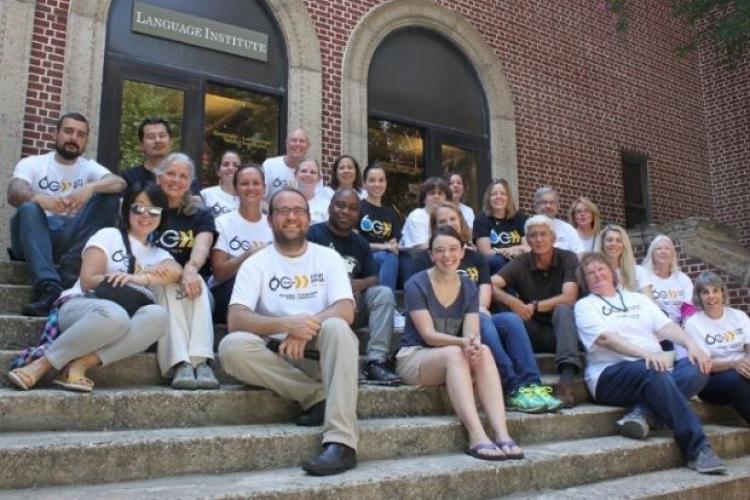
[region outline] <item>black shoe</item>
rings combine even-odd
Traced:
[[[295,424],[299,426],[322,426],[324,422],[326,401],[324,400],[315,404],[311,407],[304,411],[296,421]]]
[[[37,284],[34,289],[34,293],[32,298],[32,302],[24,306],[21,313],[25,316],[44,317],[48,316],[53,303],[57,300],[62,290],[59,284],[51,281],[45,281]]]
[[[342,473],[347,470],[355,468],[357,465],[356,452],[351,448],[345,445],[338,443],[331,442],[323,444],[323,450],[318,456],[302,465],[302,467],[308,474],[316,476],[324,476]]]
[[[367,363],[366,372],[367,381],[375,382],[387,385],[396,385],[402,383],[401,378],[390,370],[384,362],[371,361]]]

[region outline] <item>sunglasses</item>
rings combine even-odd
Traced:
[[[130,208],[131,214],[138,215],[142,215],[146,214],[152,217],[157,217],[161,216],[163,209],[159,207],[150,207],[134,204]]]

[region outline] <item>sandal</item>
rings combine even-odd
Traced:
[[[501,461],[506,460],[507,456],[503,451],[497,444],[493,443],[480,443],[469,448],[465,453],[473,457],[481,460],[494,461]],[[501,455],[488,455],[480,453],[481,450],[498,450],[504,453]]]
[[[51,382],[54,384],[68,390],[87,393],[92,392],[95,383],[90,379],[83,376],[75,377],[68,373],[61,373]]]
[[[512,438],[507,441],[498,441],[494,444],[504,453],[507,459],[514,460],[520,460],[525,458],[524,452],[516,443]],[[516,453],[512,453],[512,449],[516,448],[520,451]]]
[[[24,367],[22,367],[10,371],[7,375],[8,379],[16,386],[21,389],[27,391],[33,387],[38,381],[35,375]]]

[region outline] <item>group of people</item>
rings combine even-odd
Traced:
[[[632,408],[617,424],[623,435],[643,439],[659,424],[671,428],[689,466],[702,473],[722,472],[724,465],[711,448],[688,401],[694,394],[714,404],[731,404],[750,422],[750,321],[743,312],[727,307],[727,290],[717,275],[705,272],[694,284],[679,270],[674,242],[662,235],[654,239],[641,266],[636,265],[626,230],[616,225],[602,226],[599,209],[587,197],[574,200],[567,223],[558,217],[561,201],[553,187],[541,187],[532,198],[536,215],[528,217],[519,210],[506,180],[494,180],[487,186],[478,213],[463,203],[464,185],[460,172],[426,179],[418,188],[417,205],[402,225],[397,210],[384,204],[387,182],[386,166],[375,162],[362,171],[356,159],[344,154],[333,165],[330,184],[324,187],[319,163],[307,156],[311,145],[304,129],[288,134],[285,155],[268,159],[261,165],[244,163],[237,152],[225,151],[217,168],[219,184],[199,191],[192,159],[172,149],[170,124],[161,118],[146,118],[137,129],[145,160],[119,176],[83,156],[90,128],[82,115],[70,112],[59,119],[54,151],[19,161],[8,189],[8,200],[17,210],[11,222],[12,256],[27,262],[35,293],[23,314],[48,317],[40,344],[20,352],[8,377],[18,387],[27,391],[48,373],[56,372],[53,383],[69,390],[90,392],[95,385],[86,372],[156,346],[159,368],[175,389],[216,389],[220,386],[212,368],[215,351],[226,373],[248,384],[267,388],[300,404],[299,426],[323,426],[323,451],[302,466],[311,475],[329,475],[355,467],[358,436],[356,408],[359,376],[383,384],[446,385],[450,400],[469,437],[468,454],[482,460],[523,459],[524,453],[507,431],[505,407],[528,413],[553,412],[576,405],[575,376],[582,373],[595,401]],[[542,384],[534,353],[552,352],[559,379],[556,390]],[[131,311],[106,293],[127,288],[153,299]],[[352,328],[369,327],[364,374],[359,371],[359,341]],[[404,289],[405,307],[401,318],[395,301],[396,287]],[[215,340],[213,323],[227,323],[228,336]],[[478,415],[477,397],[487,416],[487,429]],[[393,330],[403,320],[400,338]]]

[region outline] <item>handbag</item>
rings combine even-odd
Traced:
[[[94,295],[98,298],[108,300],[116,303],[125,309],[131,318],[141,307],[155,303],[155,298],[153,292],[146,287],[137,284],[129,283],[119,286],[114,286],[109,282],[103,280],[94,290]],[[121,233],[126,251],[128,262],[128,273],[133,275],[136,262],[131,250],[129,238],[125,230],[121,228]]]

